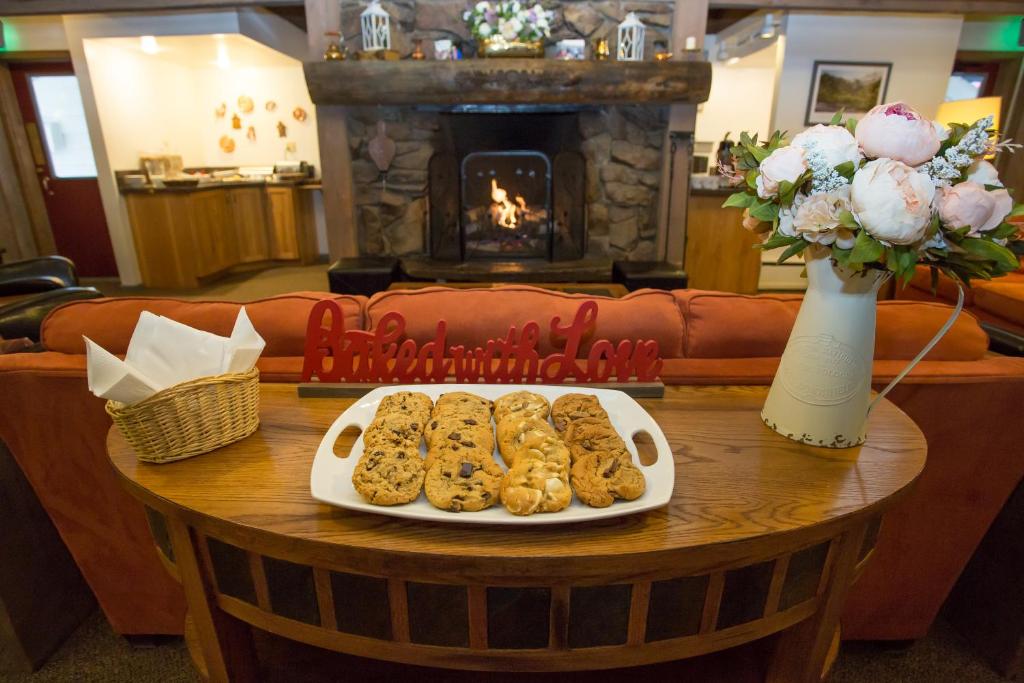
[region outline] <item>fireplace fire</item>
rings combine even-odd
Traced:
[[[454,115],[445,120],[459,123],[451,128],[451,150],[439,153],[432,159],[429,185],[430,203],[431,256],[438,259],[465,261],[484,259],[507,261],[532,260],[560,261],[582,258],[585,252],[584,163],[579,150],[578,118],[573,114],[488,114],[484,115]]]

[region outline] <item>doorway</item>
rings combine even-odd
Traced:
[[[9,64],[16,95],[58,253],[72,260],[76,265],[79,275],[89,277],[116,277],[118,272],[100,195],[96,167],[77,78],[69,62],[48,63],[25,62]]]

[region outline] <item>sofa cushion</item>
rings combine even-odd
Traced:
[[[940,274],[937,282],[936,293],[932,295],[931,272],[928,266],[918,266],[911,281],[903,288],[897,285],[896,298],[906,298],[923,299],[919,296],[904,296],[905,291],[912,289],[927,293],[928,297],[935,300],[944,301],[955,303],[958,296],[956,283],[947,276]],[[965,288],[965,306],[972,305],[974,292],[973,288]]]
[[[985,312],[1019,325],[1024,325],[1024,278],[1011,279],[1008,275],[1005,280],[975,283],[973,287],[975,306]]]
[[[113,354],[124,354],[141,312],[147,310],[199,329],[222,335],[229,335],[242,304],[234,302],[194,301],[176,299],[139,297],[135,298],[110,298],[71,303],[56,309],[44,320],[41,331],[41,341],[47,350],[78,354],[84,354],[83,334]],[[365,297],[333,294],[325,292],[297,292],[243,304],[254,326],[268,343],[263,356],[302,356],[309,312],[317,301],[328,298],[337,300],[343,309],[346,329],[362,328]]]
[[[684,356],[690,358],[752,358],[781,356],[803,298],[799,295],[767,295],[753,296],[695,290],[678,290],[673,292],[685,318]],[[912,359],[941,327],[951,312],[951,307],[941,304],[898,300],[878,302],[875,354],[876,359]],[[989,340],[973,316],[965,312],[928,356],[928,360],[974,360],[984,356]]]
[[[593,299],[599,304],[595,334],[583,343],[582,354],[586,355],[594,339],[608,338],[614,342],[622,340],[651,339],[658,341],[661,357],[668,358],[681,356],[683,335],[682,320],[671,293],[661,290],[639,290],[619,299],[559,292],[522,285],[512,285],[489,289],[458,289],[431,287],[415,290],[399,290],[382,292],[371,297],[366,307],[366,323],[369,329],[376,325],[386,312],[397,311],[406,319],[406,336],[422,344],[435,337],[437,322],[442,319],[448,322],[447,340],[449,345],[477,346],[491,338],[505,338],[511,324],[520,329],[525,322],[536,321],[542,327],[538,350],[542,356],[557,351],[549,335],[549,325],[552,316],[559,316],[563,325],[570,323],[581,302]]]

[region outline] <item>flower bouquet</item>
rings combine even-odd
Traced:
[[[543,56],[543,39],[550,37],[550,26],[553,19],[553,12],[546,10],[538,3],[529,8],[516,0],[506,1],[500,0],[495,2],[482,1],[463,13],[471,34],[478,42],[481,55],[490,57],[501,56]]]
[[[1024,215],[1024,206],[1016,206],[986,156],[1018,146],[997,140],[990,116],[971,124],[954,124],[947,129],[924,118],[903,103],[877,105],[858,122],[837,114],[828,125],[817,125],[787,140],[779,131],[762,143],[745,133],[733,150],[733,166],[724,171],[741,190],[730,196],[723,206],[744,208],[743,226],[763,236],[763,249],[782,249],[779,263],[802,253],[807,268],[808,288],[761,417],[770,427],[793,439],[822,446],[843,447],[863,442],[869,404],[877,290],[890,275],[906,285],[920,263],[931,268],[933,290],[941,272],[961,286],[976,278],[991,279],[1019,269],[1019,254],[1024,253],[1024,233],[1008,218]],[[957,313],[897,380],[942,337]]]

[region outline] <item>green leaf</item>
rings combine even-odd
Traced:
[[[850,267],[850,256],[852,252],[852,249],[844,249],[833,246],[832,251],[832,256],[839,265],[845,267]]]
[[[726,201],[723,203],[722,208],[736,207],[739,208],[747,208],[757,200],[755,196],[746,192],[736,192],[728,197]]]
[[[860,263],[860,264],[876,262],[880,259],[884,252],[884,248],[882,244],[870,236],[866,230],[861,230],[858,235],[850,257],[851,262]]]
[[[757,162],[759,164],[765,160],[769,156],[771,152],[765,148],[754,145],[748,145],[747,149]]]
[[[841,124],[843,115],[845,110],[840,110],[834,114],[830,121],[829,120],[829,125],[837,125]]]
[[[1024,215],[1024,203],[1020,204],[1016,204],[1011,211],[1009,215],[1010,217],[1014,217]]]
[[[748,171],[745,178],[747,186],[752,189],[756,191],[756,179],[759,174],[758,170],[756,168]]]
[[[806,249],[808,244],[804,239],[800,239],[790,245],[780,256],[777,260],[777,263],[781,264],[790,258],[800,253]]]
[[[840,224],[844,227],[852,229],[860,229],[860,226],[851,212],[847,210],[842,210],[839,215]]]
[[[856,131],[857,121],[856,119],[851,118],[846,120],[846,127],[851,134],[855,134]]]
[[[995,229],[987,234],[994,239],[1008,239],[1018,234],[1019,226],[1009,223],[1003,223]]]
[[[776,231],[771,237],[760,245],[759,245],[761,249],[766,251],[789,246],[799,241],[803,241],[801,238],[792,236],[785,235]]]
[[[848,180],[852,179],[857,169],[853,161],[847,161],[835,167],[835,171],[840,175],[848,179]]]
[[[966,238],[960,244],[968,253],[986,260],[994,261],[999,267],[1008,272],[1019,268],[1020,264],[1016,255],[1008,249],[985,239],[973,238]]]
[[[770,200],[756,201],[749,208],[751,216],[765,222],[772,222],[778,218],[780,208],[779,205]]]

